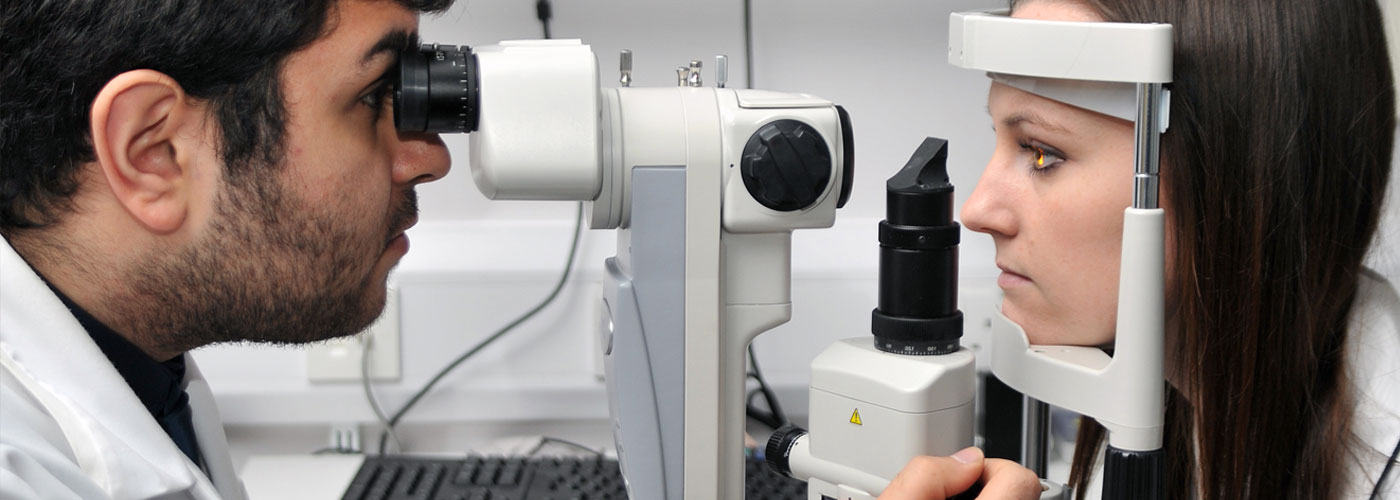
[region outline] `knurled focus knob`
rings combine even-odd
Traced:
[[[829,149],[819,132],[804,122],[788,119],[767,123],[752,135],[744,148],[740,170],[745,186],[752,197],[765,207],[780,211],[793,211],[808,208],[820,199],[832,177],[833,165]]]
[[[793,477],[789,460],[792,448],[798,439],[809,434],[806,430],[791,424],[776,429],[770,436],[765,449],[765,460],[772,471],[785,477]]]

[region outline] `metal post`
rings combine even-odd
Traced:
[[[1135,164],[1133,208],[1144,209],[1158,209],[1160,132],[1165,131],[1165,111],[1163,107],[1163,83],[1138,83],[1137,88],[1137,118],[1135,122]]]
[[[1048,459],[1049,421],[1050,410],[1048,404],[1035,399],[1029,396],[1024,396],[1023,405],[1023,424],[1021,454],[1022,465],[1035,473],[1037,477],[1043,478],[1047,477]]]

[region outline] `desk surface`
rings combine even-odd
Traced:
[[[340,500],[365,458],[361,455],[326,454],[322,455],[267,455],[250,457],[243,469],[242,477],[249,498],[255,500]]]

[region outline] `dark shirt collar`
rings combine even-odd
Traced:
[[[187,457],[203,470],[204,464],[197,437],[194,430],[192,409],[188,403],[189,399],[183,387],[186,367],[183,353],[166,362],[159,362],[84,310],[40,275],[41,279],[71,312],[128,385],[157,423],[170,437],[174,445]]]
[[[184,399],[183,381],[185,373],[184,354],[162,363],[153,359],[136,346],[95,318],[50,284],[50,288],[56,295],[72,312],[80,324],[110,361],[153,417],[158,420],[169,414],[178,410],[185,404]]]

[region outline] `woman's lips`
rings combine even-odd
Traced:
[[[1032,283],[1031,279],[1025,276],[1009,270],[1005,268],[1001,268],[1002,272],[997,279],[998,286],[1004,289],[1020,286],[1028,285]]]

